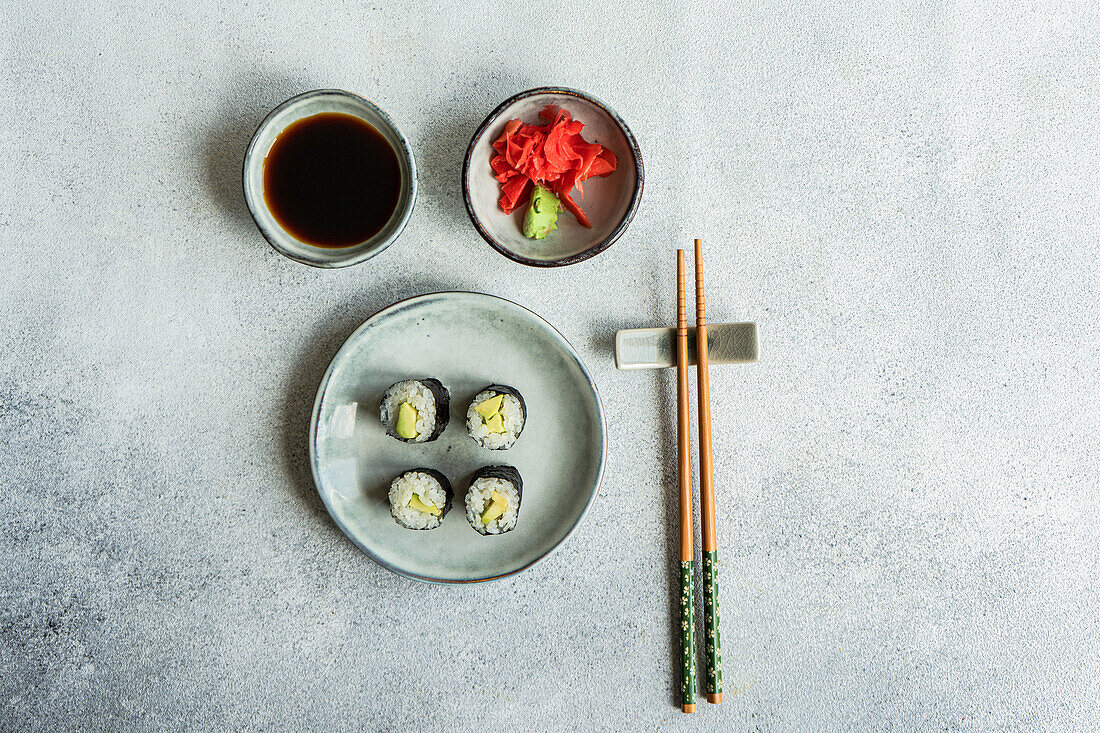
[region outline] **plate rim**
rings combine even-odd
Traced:
[[[457,290],[425,293],[397,300],[370,315],[343,341],[330,360],[318,387],[311,415],[308,437],[310,464],[314,487],[334,524],[359,550],[380,566],[400,576],[421,582],[443,585],[475,584],[497,580],[523,572],[548,557],[566,542],[588,514],[602,486],[607,461],[607,436],[606,415],[600,393],[594,379],[575,348],[563,334],[548,321],[534,311],[507,298],[476,291]],[[566,352],[579,367],[594,396],[599,420],[600,455],[594,487],[577,519],[561,538],[540,555],[521,567],[496,575],[462,579],[447,579],[418,574],[404,569],[382,559],[355,536],[338,516],[322,490],[317,453],[317,431],[320,408],[329,385],[335,364],[346,347],[355,340],[365,328],[395,309],[415,301],[433,298],[466,295],[501,301],[541,323],[560,340]]]

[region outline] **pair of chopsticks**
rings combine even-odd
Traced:
[[[696,331],[698,411],[699,425],[700,485],[703,557],[703,599],[706,671],[705,690],[708,703],[722,702],[722,687],[716,542],[709,381],[709,353],[706,322],[701,239],[695,239]],[[676,344],[678,380],[678,439],[681,543],[681,633],[682,651],[681,706],[684,713],[694,713],[696,694],[694,599],[694,528],[692,508],[688,370],[688,336],[685,285],[685,252],[681,248],[677,252],[678,299],[677,335]]]

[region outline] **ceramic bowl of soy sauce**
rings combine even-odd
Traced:
[[[244,197],[258,229],[275,250],[296,261],[320,268],[344,267],[362,262],[386,249],[401,234],[411,215],[417,191],[416,166],[409,144],[392,119],[370,100],[342,90],[326,89],[299,94],[276,107],[257,128],[246,152],[243,169]]]

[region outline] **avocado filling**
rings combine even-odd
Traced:
[[[503,417],[501,411],[504,395],[498,394],[483,401],[475,406],[474,410],[480,415],[489,432],[492,433],[501,434],[505,432]]]
[[[409,502],[409,506],[419,511],[436,515],[440,514],[441,509],[432,504],[431,502],[425,501],[417,494],[413,494]]]
[[[502,515],[507,508],[507,498],[495,490],[491,494],[492,500],[483,512],[481,516],[481,520],[483,524],[488,524]]]
[[[483,401],[476,406],[475,410],[483,419],[487,420],[500,411],[503,399],[503,394],[498,394]]]
[[[399,437],[406,439],[412,439],[417,437],[416,423],[418,415],[418,411],[409,402],[402,402],[399,408],[396,426],[396,432]]]

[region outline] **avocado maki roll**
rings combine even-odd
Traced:
[[[517,524],[522,492],[522,480],[517,469],[507,465],[493,465],[483,467],[474,473],[466,497],[466,518],[471,527],[480,534],[488,536],[506,533],[514,529]]]
[[[407,471],[396,477],[390,485],[389,498],[391,514],[399,525],[407,529],[418,530],[428,530],[438,528],[453,504],[453,489],[447,478],[440,472],[426,468],[416,468]]]
[[[380,406],[380,419],[388,434],[404,442],[421,443],[436,440],[443,432],[449,420],[449,409],[450,397],[447,388],[437,379],[428,378],[417,380],[406,380],[392,384],[383,395]]]
[[[467,427],[470,437],[483,447],[493,450],[503,450],[512,447],[522,432],[526,419],[526,405],[521,395],[515,388],[505,385],[494,384],[484,388],[472,401],[467,413]]]

